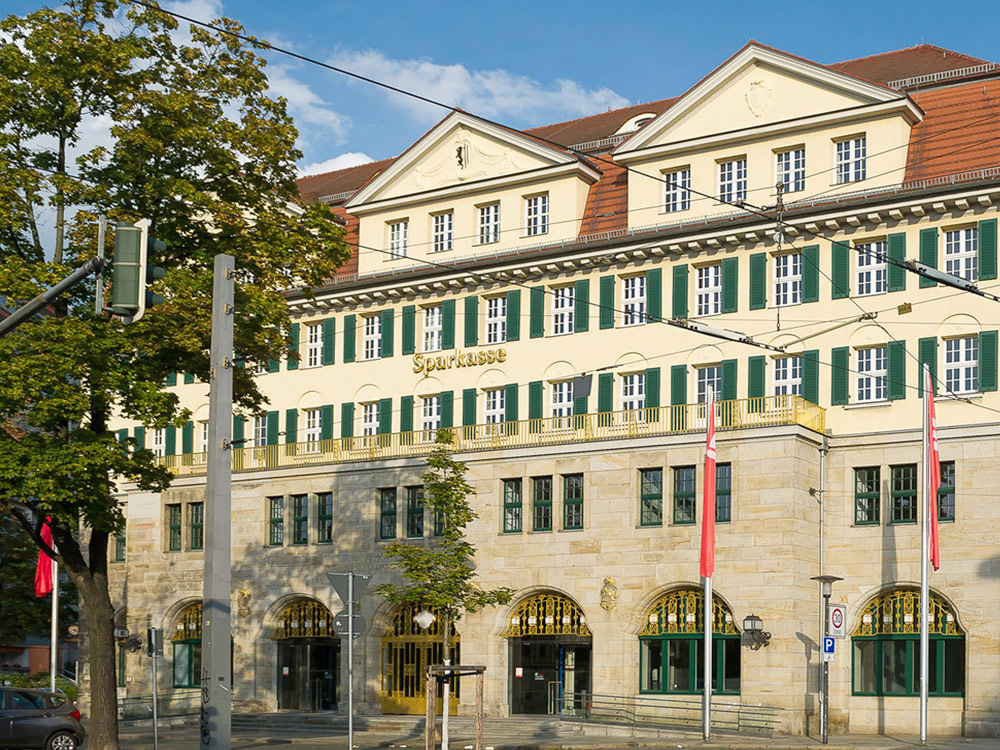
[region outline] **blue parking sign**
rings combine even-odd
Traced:
[[[823,652],[829,654],[833,654],[835,649],[835,639],[832,637],[824,637],[823,642]]]

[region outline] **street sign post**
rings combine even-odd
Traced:
[[[352,571],[347,573],[329,573],[328,576],[342,603],[346,602],[347,610],[336,615],[334,619],[334,627],[337,633],[348,633],[348,749],[353,748],[353,642],[363,631],[366,625],[365,619],[359,614],[355,614],[355,603],[368,587],[371,575],[359,575]]]
[[[827,631],[830,636],[837,638],[842,638],[846,637],[846,607],[843,605],[829,605],[827,614],[828,616],[828,626]]]
[[[833,662],[834,660],[835,645],[836,641],[834,637],[824,637],[823,642],[823,662]]]

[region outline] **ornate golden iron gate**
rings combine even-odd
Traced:
[[[442,663],[443,648],[440,611],[432,610],[437,618],[425,632],[414,621],[414,616],[423,608],[415,605],[405,605],[397,609],[382,641],[382,683],[381,696],[382,712],[388,714],[423,714],[425,710],[426,688],[426,666]],[[452,622],[450,636],[453,664],[460,664],[460,638]],[[452,677],[450,707],[451,712],[457,711],[459,700],[459,680]],[[443,703],[440,691],[437,710],[441,712]]]

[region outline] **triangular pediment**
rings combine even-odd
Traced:
[[[854,77],[815,63],[754,43],[750,43],[682,96],[676,103],[619,146],[614,153],[622,155],[661,145],[692,141],[717,135],[779,126],[874,105],[906,101],[905,94]]]
[[[415,143],[388,168],[376,176],[347,202],[345,207],[350,210],[363,205],[421,195],[429,192],[459,188],[578,162],[574,156],[526,136],[456,110],[451,113]]]

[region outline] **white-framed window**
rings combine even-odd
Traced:
[[[266,415],[263,414],[254,416],[253,425],[253,447],[258,448],[264,448],[267,444],[267,419]]]
[[[802,359],[798,356],[777,357],[774,361],[773,391],[775,396],[786,395],[802,395]]]
[[[645,373],[623,374],[621,381],[621,407],[624,412],[636,412],[634,419],[642,420],[642,411],[645,407]]]
[[[788,253],[777,256],[775,260],[775,305],[780,306],[792,305],[801,303],[802,279],[802,260],[801,253]]]
[[[307,451],[318,451],[322,433],[321,426],[321,409],[315,408],[304,410],[304,440]]]
[[[945,272],[974,283],[978,280],[978,229],[973,227],[945,232],[945,247],[944,251],[945,263]]]
[[[438,395],[427,396],[422,398],[421,419],[421,429],[424,433],[425,440],[431,441],[436,438],[436,433],[441,425],[441,397],[439,393]]]
[[[710,365],[697,368],[697,403],[708,403],[708,390],[712,389],[716,401],[721,400],[722,378],[722,369],[720,365]]]
[[[438,305],[423,308],[423,351],[427,352],[438,351],[442,348],[442,307]]]
[[[646,275],[623,277],[622,291],[623,325],[628,326],[646,323]]]
[[[882,346],[857,349],[858,363],[857,386],[857,397],[859,402],[881,401],[887,399],[887,346]]]
[[[362,436],[372,436],[377,434],[380,420],[379,407],[379,402],[362,403]]]
[[[166,447],[166,430],[161,428],[157,428],[153,430],[151,449],[154,455],[158,457],[162,457],[165,455]]]
[[[434,252],[441,252],[451,250],[453,241],[453,212],[449,212],[434,214],[433,219],[432,248]]]
[[[505,388],[485,390],[485,422],[488,424],[498,424],[505,421]]]
[[[945,339],[945,383],[948,391],[952,393],[971,393],[979,391],[978,374],[978,336]]]
[[[721,313],[721,296],[722,292],[721,269],[721,262],[706,266],[701,266],[696,269],[696,308],[698,316],[714,315]]]
[[[664,207],[665,212],[675,212],[690,209],[690,168],[685,168],[664,173],[664,194],[665,198]]]
[[[745,156],[740,158],[719,163],[719,202],[732,202],[746,199],[747,191],[747,164]]]
[[[840,184],[860,181],[866,179],[866,136],[862,136],[841,140],[835,142],[836,156],[836,183]]]
[[[408,219],[388,223],[388,241],[390,257],[397,258],[407,257],[408,241]]]
[[[805,189],[805,147],[798,147],[793,149],[782,151],[776,153],[776,183],[781,182],[785,193],[801,191]]]
[[[310,324],[306,326],[306,367],[317,367],[321,365],[322,359],[323,340],[322,331],[322,324]]]
[[[544,234],[548,232],[549,208],[549,195],[547,193],[525,198],[525,207],[526,219],[525,223],[526,231],[526,236],[532,236]]]
[[[478,207],[479,244],[486,244],[498,242],[500,239],[500,204],[497,202]]]
[[[201,453],[207,453],[209,448],[209,420],[201,420],[199,423],[199,434],[200,438],[199,449]]]
[[[506,296],[488,297],[486,303],[486,344],[497,344],[506,342],[507,328],[507,303]]]
[[[856,251],[856,287],[858,296],[865,296],[885,293],[887,289],[887,241],[874,241],[866,243],[859,243],[855,245]]]
[[[364,316],[363,321],[363,360],[369,360],[381,358],[381,316],[377,314],[376,315]]]
[[[564,419],[573,415],[573,381],[561,381],[551,383],[551,395],[550,414],[554,421],[554,427],[564,426],[569,425]]]
[[[559,335],[573,333],[574,327],[575,287],[572,285],[553,288],[553,335]]]

